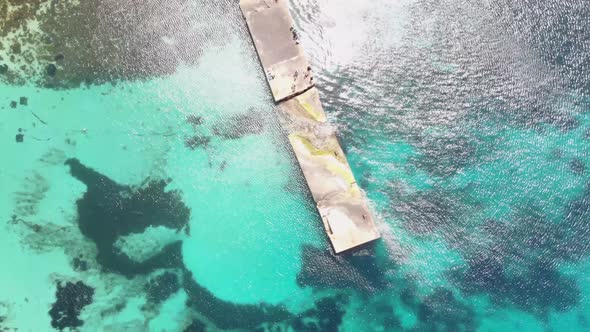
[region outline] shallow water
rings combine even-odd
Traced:
[[[0,272],[0,327],[27,331],[78,330],[87,331],[188,331],[279,327],[283,330],[362,331],[431,330],[435,331],[584,330],[590,329],[590,251],[589,112],[590,6],[584,1],[499,1],[493,2],[409,0],[389,1],[291,1],[291,8],[304,45],[313,62],[326,112],[338,130],[352,167],[378,218],[383,239],[357,256],[333,256],[301,174],[275,116],[272,102],[236,3],[173,0],[165,3],[155,0],[131,6],[105,0],[101,4],[33,1],[27,6],[11,0],[1,34],[0,64],[8,67],[0,76],[0,129],[4,166],[0,171],[0,245],[6,261]],[[77,29],[82,14],[88,26]]]

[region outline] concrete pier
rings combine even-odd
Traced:
[[[279,113],[282,126],[289,135],[289,139],[321,216],[327,234],[336,253],[352,249],[380,237],[363,195],[357,184],[344,154],[337,139],[334,128],[328,123],[319,98],[310,64],[298,39],[298,35],[288,8],[287,0],[240,0],[240,6],[253,40]]]

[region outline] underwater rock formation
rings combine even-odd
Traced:
[[[79,315],[86,305],[92,303],[94,293],[94,289],[80,281],[76,282],[67,282],[63,286],[61,282],[57,282],[56,301],[49,312],[52,327],[62,330],[66,328],[76,328],[82,326],[84,322],[79,319]]]
[[[66,164],[70,166],[70,173],[87,186],[87,190],[83,197],[77,201],[78,213],[78,225],[82,233],[96,244],[98,251],[97,260],[106,270],[122,274],[129,277],[139,274],[145,274],[160,268],[182,267],[181,242],[177,241],[166,246],[157,254],[142,262],[137,262],[129,258],[125,253],[117,251],[114,244],[119,237],[135,233],[140,233],[150,226],[164,226],[181,232],[189,221],[190,209],[184,205],[177,191],[164,191],[168,181],[151,181],[141,188],[132,188],[118,184],[107,177],[83,165],[76,159],[67,159]]]
[[[457,202],[453,202],[451,196],[439,187],[422,192],[418,192],[411,195],[406,199],[399,197],[395,200],[392,200],[392,204],[396,212],[401,216],[404,221],[404,227],[416,234],[427,234],[448,226],[455,222],[457,213]]]
[[[454,269],[448,273],[450,279],[467,295],[487,294],[496,304],[518,308],[523,311],[531,312],[541,319],[546,319],[551,311],[565,312],[571,309],[579,303],[581,298],[581,291],[575,280],[561,273],[556,267],[565,261],[576,262],[588,255],[590,248],[586,240],[590,230],[585,213],[589,211],[586,193],[582,198],[573,201],[566,210],[567,217],[558,222],[549,220],[537,209],[532,208],[526,209],[509,221],[487,220],[481,228],[485,237],[491,240],[488,244],[472,244],[460,246],[467,261],[467,267],[463,269]]]

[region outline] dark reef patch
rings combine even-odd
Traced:
[[[14,54],[18,55],[21,54],[22,50],[22,47],[20,43],[16,42],[10,46],[10,51]]]
[[[419,149],[420,153],[419,157],[414,158],[410,161],[418,167],[425,170],[432,175],[443,177],[453,175],[466,166],[471,164],[475,160],[476,145],[474,139],[461,133],[460,130],[456,130],[460,132],[449,132],[444,135],[436,136],[432,137],[428,135],[424,135],[421,140],[418,140],[414,145]]]
[[[224,160],[219,166],[219,170],[223,172],[227,167],[228,164],[227,161]]]
[[[207,148],[211,141],[211,137],[198,132],[198,127],[202,125],[204,121],[203,117],[195,114],[190,114],[186,116],[186,120],[191,126],[194,132],[195,133],[190,136],[185,137],[184,141],[185,147],[191,150],[194,150],[198,148]]]
[[[590,235],[590,226],[588,222],[590,215],[590,187],[581,197],[567,204],[564,210],[564,218],[558,221],[551,221],[541,212],[541,208],[532,204],[521,212],[510,221],[489,220],[481,227],[486,237],[494,240],[492,247],[485,250],[493,252],[500,257],[513,258],[518,261],[535,262],[542,258],[550,262],[559,262],[564,261],[577,262],[590,255],[590,243],[584,240]]]
[[[268,305],[263,303],[258,305],[240,305],[222,300],[216,297],[208,290],[197,283],[194,279],[191,272],[185,268],[183,272],[182,286],[188,295],[187,305],[202,313],[214,323],[218,327],[222,329],[245,329],[252,330],[262,324],[269,324],[281,322],[289,319],[292,317],[288,310],[282,306],[278,306]]]
[[[205,45],[224,45],[227,41],[227,33],[240,33],[239,16],[239,8],[227,2],[213,4],[205,1],[173,0],[169,1],[151,0],[142,1],[131,6],[127,2],[82,0],[75,1],[30,0],[25,2],[18,0],[8,0],[0,3],[0,27],[0,39],[10,42],[8,56],[15,68],[22,68],[11,77],[4,76],[9,83],[20,84],[33,78],[40,85],[51,88],[72,88],[87,84],[99,84],[121,79],[125,80],[142,79],[173,73],[180,64],[196,65]],[[54,64],[47,65],[48,55],[54,55],[49,58],[59,63],[59,72]],[[38,22],[38,29],[30,29],[29,22]],[[211,19],[215,17],[227,17],[229,14],[235,18],[221,19]],[[209,13],[205,17],[200,13]],[[40,74],[47,74],[39,78]]]
[[[80,257],[76,257],[72,260],[72,264],[75,270],[83,272],[88,270],[88,262],[85,260],[81,258],[81,254]]]
[[[180,283],[176,274],[168,271],[162,274],[155,277],[148,281],[145,287],[146,292],[148,301],[155,303],[159,303],[163,302],[169,298],[173,294],[177,292],[180,288]]]
[[[80,281],[75,283],[71,282],[67,282],[63,286],[61,282],[57,282],[56,300],[49,312],[52,327],[62,330],[66,328],[76,328],[82,326],[84,322],[79,319],[79,315],[86,305],[92,303],[94,293],[94,289]]]
[[[366,292],[371,292],[386,286],[385,274],[382,268],[377,262],[373,256],[356,256],[351,254],[335,255],[329,250],[323,249],[319,249],[313,246],[305,245],[302,249],[302,266],[300,271],[297,276],[297,283],[301,286],[310,286],[316,288],[339,288],[344,289],[348,288]]]
[[[565,212],[566,217],[558,222],[550,221],[541,213],[542,209],[533,206],[526,209],[509,222],[505,221],[489,220],[481,226],[482,236],[490,240],[487,244],[471,243],[463,251],[468,264],[467,268],[449,272],[450,279],[467,295],[488,294],[495,303],[506,306],[513,306],[532,313],[544,320],[552,310],[562,312],[574,308],[581,299],[581,292],[574,279],[561,274],[557,268],[563,261],[577,262],[587,256],[590,251],[590,247],[586,239],[590,232],[588,221],[590,197],[588,190],[583,197],[572,202]]]
[[[337,332],[345,314],[344,306],[348,303],[348,299],[343,295],[338,295],[338,296],[322,298],[314,303],[314,308],[308,310],[300,314],[289,322],[289,325],[296,331],[310,332],[314,331]]]
[[[206,329],[206,324],[202,322],[199,320],[196,319],[192,321],[191,324],[186,327],[183,331],[184,332],[204,332],[208,329]]]
[[[78,213],[78,224],[82,233],[96,244],[98,250],[97,261],[106,271],[121,274],[127,277],[132,277],[139,274],[144,275],[159,269],[172,269],[181,271],[179,276],[169,270],[151,279],[144,287],[151,303],[160,303],[181,288],[188,294],[187,305],[205,316],[219,327],[228,329],[243,328],[252,329],[264,323],[276,323],[292,318],[291,314],[283,307],[263,304],[257,305],[241,305],[221,300],[195,281],[190,271],[186,268],[182,259],[181,241],[172,242],[150,258],[142,262],[136,262],[123,253],[116,250],[114,244],[119,237],[135,233],[142,233],[148,226],[164,226],[178,231],[187,230],[190,211],[182,202],[178,191],[165,191],[167,181],[147,181],[142,187],[134,188],[118,184],[111,179],[83,165],[76,159],[69,159],[65,162],[70,168],[71,175],[87,185],[87,190],[83,197],[77,201]]]
[[[46,68],[46,74],[51,77],[54,77],[57,73],[57,67],[53,64],[48,64]]]
[[[590,234],[590,183],[584,194],[569,203],[565,203],[561,217],[551,217],[543,213],[544,209],[534,201],[511,207],[513,212],[506,219],[498,220],[488,219],[480,222],[477,216],[480,203],[471,197],[468,190],[443,190],[437,187],[430,190],[407,195],[396,193],[397,202],[394,201],[394,211],[400,215],[405,227],[416,234],[431,234],[444,238],[450,246],[461,254],[467,262],[467,268],[454,267],[448,273],[448,279],[467,296],[486,295],[498,306],[516,308],[533,314],[544,321],[552,311],[563,312],[575,308],[582,298],[581,291],[575,280],[559,272],[558,267],[565,262],[577,263],[590,255],[590,244],[587,240]],[[416,307],[416,298],[410,293],[403,293],[402,302],[411,307]]]
[[[483,253],[483,256],[474,258],[469,261],[469,267],[465,270],[460,272],[456,271],[451,274],[451,279],[455,281],[467,295],[488,294],[495,303],[503,305],[512,305],[517,307],[521,310],[531,312],[544,319],[548,317],[551,310],[562,312],[570,310],[579,302],[581,297],[579,288],[573,279],[561,275],[551,263],[546,261],[526,262],[526,267],[509,274],[505,269],[501,258],[487,256]]]
[[[585,165],[583,161],[579,158],[573,158],[569,163],[569,167],[571,171],[575,174],[579,175],[583,175],[585,172]]]
[[[190,114],[186,116],[186,121],[194,127],[196,127],[202,125],[204,121],[203,117],[195,114]]]
[[[416,291],[415,286],[412,286],[404,288],[399,295],[401,303],[405,306],[413,310],[413,311],[417,311],[420,302],[417,296],[416,295]]]
[[[105,269],[131,277],[137,274],[144,274],[160,268],[180,267],[182,263],[181,254],[181,242],[177,241],[164,247],[162,251],[143,262],[137,262],[132,260],[124,253],[117,251],[114,245],[118,237],[136,233],[141,233],[149,226],[162,226],[181,231],[186,227],[190,214],[190,209],[184,205],[177,191],[164,191],[168,181],[150,181],[145,185],[139,188],[132,188],[118,184],[107,177],[83,165],[76,159],[67,159],[66,164],[70,166],[70,173],[76,178],[87,186],[87,190],[83,197],[77,201],[78,213],[78,225],[82,233],[96,244],[98,251],[97,260]]]
[[[400,197],[392,201],[394,205],[394,211],[399,214],[404,222],[403,226],[416,234],[427,234],[448,226],[453,223],[457,214],[457,206],[448,192],[439,188],[429,190],[420,191],[406,198]]]
[[[213,128],[213,134],[225,139],[239,139],[248,135],[260,134],[264,130],[264,126],[268,119],[268,114],[258,111],[250,110],[246,113],[230,116],[216,123]]]
[[[211,142],[211,138],[210,137],[198,134],[195,134],[195,135],[185,138],[185,142],[184,142],[186,147],[191,150],[194,150],[200,147],[207,148],[210,142]]]
[[[443,288],[437,288],[432,294],[428,296],[419,304],[418,312],[419,323],[415,331],[476,331],[478,325],[475,313],[471,308],[457,300],[451,291]]]

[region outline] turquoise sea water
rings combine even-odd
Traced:
[[[15,16],[22,3],[10,0],[3,27],[14,17],[36,28],[26,35],[2,33],[0,88],[0,148],[4,167],[0,168],[0,246],[4,259],[0,273],[0,328],[11,331],[184,331],[249,330],[290,331],[584,331],[590,329],[590,243],[590,180],[587,168],[590,162],[589,5],[583,1],[497,2],[481,4],[468,1],[291,1],[291,8],[304,45],[313,62],[327,114],[336,127],[358,181],[371,202],[384,238],[355,255],[333,256],[319,218],[279,122],[236,2],[149,1],[131,6],[103,0],[98,9],[81,0],[79,5],[32,1],[27,9],[41,3],[39,11]],[[84,13],[89,27],[73,29],[66,23],[77,24],[76,12]],[[15,40],[23,42],[20,54],[12,46]],[[76,48],[77,44],[95,49],[91,52]]]

